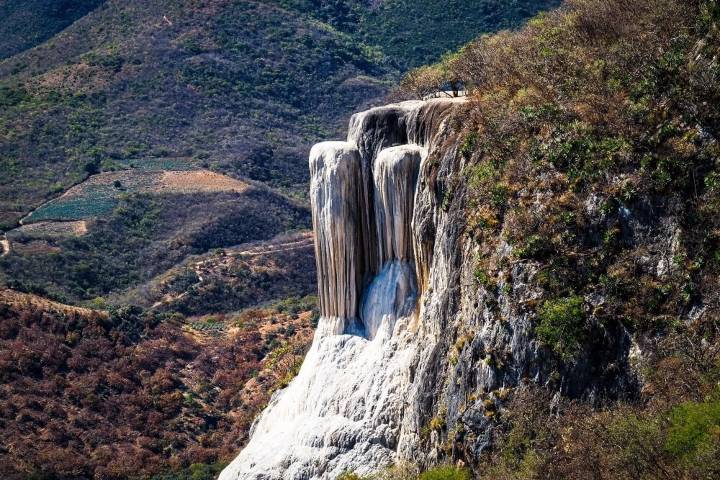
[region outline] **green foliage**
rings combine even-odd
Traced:
[[[419,476],[419,480],[471,480],[471,475],[469,470],[452,466],[438,466],[424,472]]]
[[[542,235],[534,234],[536,235],[531,235],[522,241],[522,243],[514,248],[514,254],[520,259],[535,259],[540,260],[545,258],[552,252],[552,246],[548,240]]]
[[[510,189],[508,185],[504,183],[499,183],[492,186],[490,193],[490,199],[491,203],[494,207],[499,208],[505,207],[509,199],[510,193]]]
[[[26,89],[18,86],[15,86],[0,84],[0,107],[6,108],[15,106],[26,100],[28,97],[28,93]]]
[[[306,297],[290,296],[274,304],[274,308],[279,312],[294,315],[298,314],[300,312],[314,310],[318,308],[318,300],[316,296],[304,296]]]
[[[674,408],[670,413],[670,427],[666,445],[667,451],[677,457],[687,460],[695,460],[699,454],[709,451],[720,452],[720,401],[716,398],[705,402],[688,402]]]
[[[446,52],[454,50],[483,32],[490,32],[512,27],[517,25],[540,10],[554,7],[559,3],[552,0],[534,2],[525,0],[505,3],[484,1],[476,2],[457,2],[451,3],[435,0],[389,0],[381,3],[360,19],[360,28],[363,36],[369,43],[382,46],[384,51],[392,58],[397,58],[404,64],[412,67],[433,62]]]
[[[249,192],[242,197],[235,194],[155,195],[133,195],[126,198],[110,184],[84,197],[50,203],[36,212],[31,219],[50,218],[68,219],[85,217],[89,214],[106,214],[91,224],[88,233],[82,237],[59,238],[52,241],[57,250],[50,249],[30,255],[16,254],[0,258],[0,270],[5,273],[14,287],[23,290],[38,289],[66,300],[80,301],[119,292],[149,280],[180,262],[188,255],[207,252],[214,248],[231,246],[258,240],[266,240],[285,231],[308,228],[309,215],[306,209],[292,205],[284,198],[268,192]],[[297,288],[288,292],[284,283],[262,285],[263,278],[247,273],[240,275],[237,290],[226,290],[228,285],[214,284],[206,290],[194,291],[175,307],[185,314],[203,314],[227,307],[232,310],[246,307],[250,303],[309,292],[307,277],[314,274],[305,267],[302,271],[283,274],[294,279]],[[198,280],[192,273],[180,275],[166,286],[178,294]],[[168,250],[166,242],[174,242],[174,248]],[[24,238],[17,238],[20,247]],[[198,211],[198,201],[204,206]],[[195,225],[204,225],[196,231]]]
[[[460,148],[459,153],[468,160],[474,152],[477,147],[478,141],[478,132],[470,132],[465,138]]]
[[[483,285],[487,290],[491,291],[497,288],[497,280],[493,277],[480,266],[475,269],[474,275],[479,284]]]
[[[338,480],[364,480],[367,478],[352,472],[343,472],[338,478]]]
[[[553,300],[546,300],[540,308],[538,314],[540,320],[536,329],[537,337],[565,360],[570,360],[578,353],[586,338],[587,333],[585,324],[586,320],[583,308],[583,298],[579,295]]]
[[[49,220],[62,221],[67,221],[89,219],[105,215],[113,211],[118,205],[120,201],[117,195],[107,195],[106,189],[95,189],[84,196],[75,198],[65,198],[50,202],[37,209],[26,219],[26,223],[36,222]]]
[[[546,158],[555,168],[567,172],[569,179],[576,182],[590,182],[598,179],[600,175],[612,168],[618,160],[630,147],[629,143],[623,139],[610,137],[600,138],[595,137],[591,132],[587,131],[585,125],[573,123],[569,127],[568,132],[558,132],[557,137],[546,145]]]
[[[79,0],[67,1],[45,0],[28,0],[21,4],[13,2],[0,2],[0,18],[4,19],[0,27],[0,60],[11,56],[41,43],[50,38],[75,21],[102,4],[106,0]]]

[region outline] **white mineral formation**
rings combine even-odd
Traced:
[[[345,320],[356,319],[360,296],[362,292],[366,258],[362,242],[365,219],[368,213],[363,202],[362,171],[359,153],[352,144],[343,142],[326,142],[315,145],[311,151],[310,158],[311,183],[310,187],[318,273],[318,277],[323,279],[319,284],[320,309],[325,317],[336,319],[321,328],[330,330],[317,331],[321,335],[345,333]]]
[[[252,429],[250,442],[220,476],[220,480],[288,480],[333,479],[344,472],[371,473],[396,460],[400,441],[417,437],[416,426],[406,418],[419,351],[423,347],[422,317],[418,315],[418,279],[416,265],[415,245],[420,244],[413,231],[416,190],[424,171],[423,164],[451,107],[462,101],[454,98],[407,102],[377,108],[352,116],[347,142],[327,142],[316,145],[310,155],[312,213],[315,235],[321,317],[314,341],[299,373],[289,386],[275,395]]]
[[[377,156],[374,163],[374,209],[377,231],[377,241],[379,249],[379,261],[381,265],[395,259],[410,262],[414,262],[411,225],[413,216],[414,196],[419,172],[420,164],[425,152],[422,148],[414,145],[403,145],[382,150]]]

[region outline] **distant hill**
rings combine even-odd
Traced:
[[[0,9],[0,59],[6,58],[42,43],[94,9],[103,4],[106,0],[0,0]]]
[[[0,3],[7,14],[3,20],[0,52],[23,51],[0,62],[0,226],[10,227],[27,212],[95,171],[113,169],[127,159],[181,156],[222,172],[301,192],[305,191],[307,150],[314,141],[336,135],[349,113],[382,97],[404,69],[434,59],[483,32],[514,25],[539,9],[555,5],[557,0],[500,2],[492,0],[478,2],[389,0],[381,3],[356,0],[277,0],[264,2],[212,0],[202,2],[155,0],[140,2],[129,0],[100,1],[68,2],[37,2],[37,8],[27,8],[27,3],[16,0]]]

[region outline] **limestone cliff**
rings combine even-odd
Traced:
[[[464,183],[461,179],[464,157],[459,154],[459,123],[464,106],[464,98],[402,102],[353,115],[347,141],[320,143],[310,154],[311,192],[322,317],[313,344],[297,378],[274,398],[254,426],[249,444],[223,473],[220,480],[334,478],[345,471],[367,474],[402,459],[424,466],[450,457],[470,462],[489,445],[491,428],[486,411],[502,401],[499,392],[528,380],[544,385],[555,373],[533,335],[533,315],[525,306],[540,295],[532,285],[533,265],[514,261],[497,298],[473,278],[477,245],[466,241]],[[613,378],[585,374],[583,359],[572,369],[563,372],[559,391],[588,396],[624,391],[634,382],[627,358],[631,340],[623,331],[608,332],[601,352],[592,353],[594,366],[617,365]],[[500,264],[511,248],[501,242],[492,257]],[[443,428],[430,428],[434,417]]]

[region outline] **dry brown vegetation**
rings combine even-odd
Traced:
[[[194,466],[193,471],[204,471],[201,466],[230,460],[246,438],[250,423],[275,389],[284,386],[295,373],[312,337],[313,313],[301,310],[313,304],[306,302],[284,303],[268,309],[255,309],[236,315],[190,318],[143,315],[138,309],[124,308],[107,313],[65,306],[34,296],[5,290],[0,293],[0,474],[5,479],[47,478],[60,479],[120,479],[145,477]]]
[[[497,433],[498,448],[484,459],[482,479],[507,480],[522,478],[561,478],[571,480],[598,479],[628,480],[643,479],[707,479],[720,477],[720,468],[716,461],[720,452],[720,392],[716,389],[720,376],[720,344],[707,342],[708,334],[718,336],[716,324],[713,333],[692,328],[674,333],[659,342],[657,356],[642,369],[647,378],[641,397],[637,402],[594,408],[583,402],[569,400],[537,387],[523,387],[515,394],[511,403],[501,412],[504,428]]]

